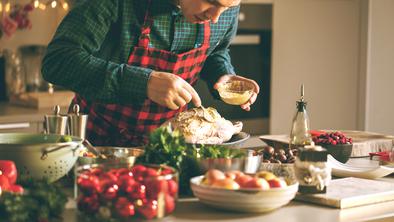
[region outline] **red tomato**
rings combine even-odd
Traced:
[[[22,194],[24,191],[23,187],[19,185],[10,185],[9,189],[7,190],[14,193],[17,193]]]

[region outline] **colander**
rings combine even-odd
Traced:
[[[82,139],[77,137],[71,137],[71,142],[59,142],[63,135],[49,134],[38,134],[16,133],[2,133],[0,136],[0,159],[11,160],[15,162],[18,172],[18,177],[30,177],[38,179],[46,178],[51,182],[55,181],[67,174],[73,166],[78,158],[79,152],[82,147]]]

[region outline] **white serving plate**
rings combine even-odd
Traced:
[[[193,193],[202,203],[216,208],[234,211],[258,213],[271,211],[287,204],[294,198],[298,189],[298,183],[292,184],[284,188],[272,188],[268,190],[250,189],[231,190],[211,187],[206,185],[200,184],[204,176],[199,176],[192,178],[190,182]]]
[[[349,164],[344,164],[338,161],[333,157],[330,155],[328,155],[327,163],[332,169],[332,175],[339,177],[355,177],[369,179],[374,179],[383,177],[388,175],[394,173],[394,167],[380,166],[353,166]]]

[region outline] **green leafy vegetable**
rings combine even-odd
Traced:
[[[199,167],[198,160],[200,158],[238,158],[243,156],[246,154],[239,150],[231,149],[221,146],[203,146],[196,148],[196,147],[186,143],[184,137],[177,131],[172,131],[170,127],[162,127],[157,129],[150,134],[149,142],[145,147],[145,153],[137,159],[137,163],[164,164],[173,167],[179,171],[180,175],[180,194],[189,194],[190,192],[189,182],[192,177],[200,175],[202,173]]]
[[[7,192],[3,192],[0,198],[0,221],[15,222],[24,222],[47,221],[51,219],[59,217],[63,211],[67,200],[67,196],[58,185],[51,183],[45,180],[40,180],[27,179],[19,182],[19,184],[23,186],[25,190],[25,194],[21,195]]]

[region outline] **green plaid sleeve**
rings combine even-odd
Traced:
[[[152,70],[114,62],[108,59],[99,57],[101,48],[104,41],[113,24],[118,20],[120,4],[118,0],[88,0],[79,2],[73,9],[64,19],[58,28],[56,33],[53,39],[48,46],[47,53],[43,60],[43,64],[42,71],[44,79],[54,84],[63,86],[78,93],[87,99],[105,103],[141,103],[146,97],[146,87],[149,76]]]
[[[221,15],[224,23],[231,24],[228,29],[225,35],[219,42],[217,46],[208,57],[201,72],[201,78],[207,82],[209,88],[214,96],[217,97],[216,92],[213,88],[213,86],[218,80],[222,76],[226,74],[235,74],[235,71],[232,65],[228,47],[229,47],[232,40],[236,34],[237,29],[238,25],[238,20],[239,6],[229,9]],[[221,25],[220,23],[213,25]]]

